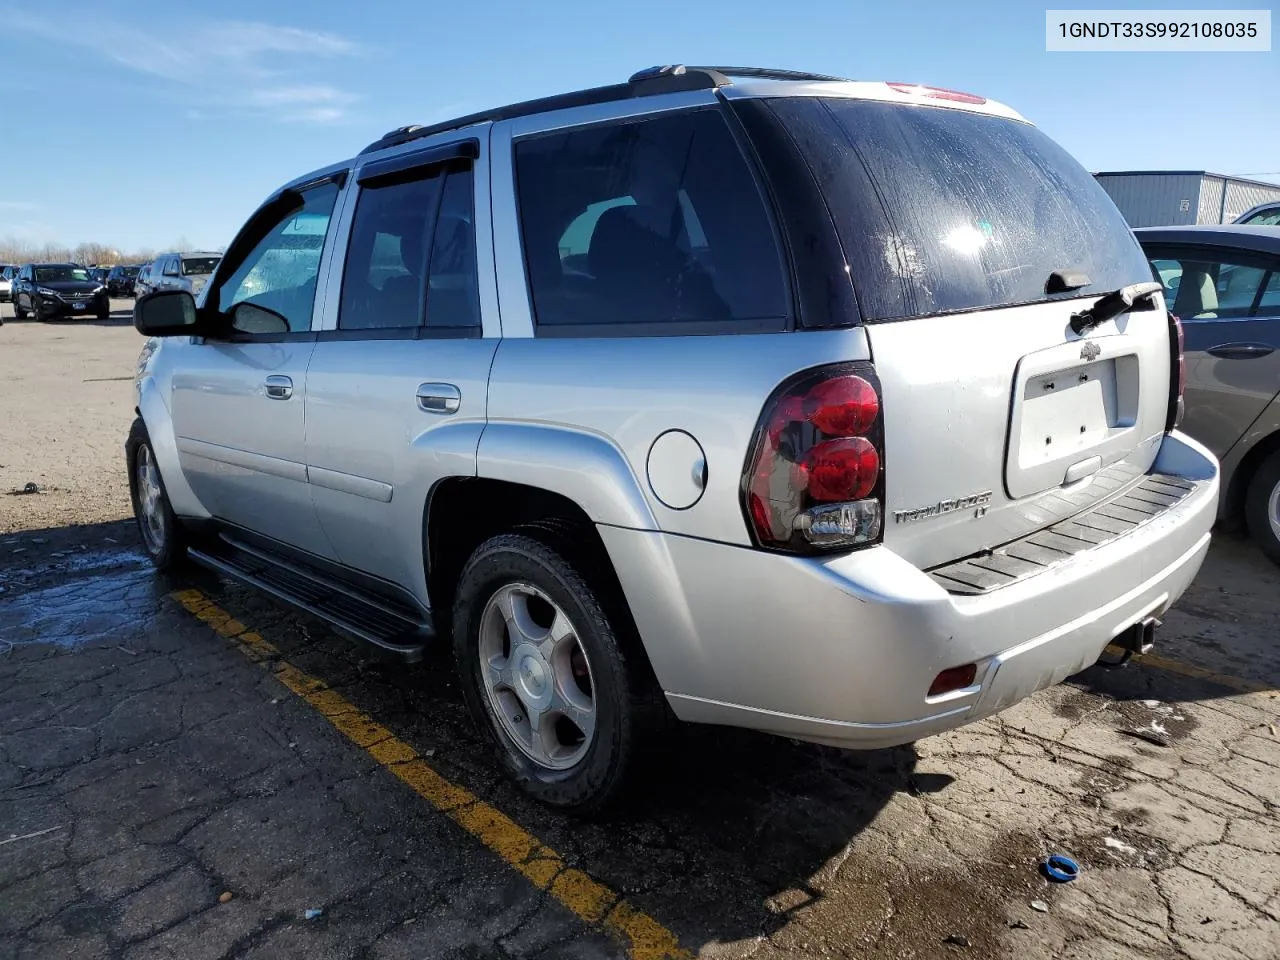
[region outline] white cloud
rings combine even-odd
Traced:
[[[60,23],[22,12],[0,8],[0,19],[8,29],[87,48],[117,66],[178,85],[170,94],[182,100],[188,112],[204,116],[220,111],[250,111],[284,121],[331,122],[342,119],[357,96],[327,84],[300,81],[300,67],[314,67],[316,60],[357,56],[362,50],[357,43],[336,34],[250,21],[174,21],[148,29],[105,17],[80,21],[77,31],[67,32]]]

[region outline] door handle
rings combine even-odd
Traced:
[[[290,377],[278,375],[267,376],[264,385],[267,398],[285,400],[290,399],[293,393],[293,384]]]
[[[1252,342],[1248,343],[1231,343],[1223,344],[1209,348],[1206,352],[1218,358],[1231,359],[1247,359],[1260,358],[1271,354],[1275,348],[1268,344]]]
[[[450,414],[457,412],[460,406],[461,396],[459,388],[453,384],[443,383],[422,383],[417,387],[416,396],[419,408],[427,412]]]

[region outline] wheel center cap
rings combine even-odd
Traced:
[[[528,695],[533,699],[540,699],[545,691],[547,680],[547,671],[545,666],[538,657],[531,654],[527,654],[519,659],[517,669],[518,681]]]

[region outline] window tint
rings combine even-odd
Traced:
[[[833,98],[781,98],[767,102],[801,148],[825,196],[848,257],[862,313],[869,320],[888,320],[1045,300],[1048,276],[1058,270],[1082,271],[1091,278],[1090,287],[1056,296],[1094,295],[1147,279],[1150,272],[1132,233],[1106,192],[1070,155],[1030,124],[960,110]]]
[[[1241,258],[1231,252],[1154,246],[1146,248],[1155,274],[1162,284],[1167,305],[1174,314],[1184,320],[1236,319],[1253,315],[1260,291],[1273,274],[1249,258]]]
[[[327,183],[304,192],[301,203],[276,223],[218,289],[218,309],[226,314],[238,303],[248,302],[283,317],[290,332],[310,330],[320,260],[329,222],[338,193],[337,184]]]
[[[427,260],[426,240],[443,178],[439,169],[417,179],[380,186],[363,186],[357,202],[345,264],[338,323],[340,329],[414,328],[420,325],[423,314],[423,277]]]
[[[1270,273],[1267,285],[1263,292],[1259,305],[1258,314],[1269,316],[1280,316],[1280,272],[1274,271]]]
[[[431,256],[426,307],[426,323],[428,327],[467,328],[480,326],[477,265],[473,219],[473,198],[472,175],[470,167],[450,172],[444,187],[436,224]]]
[[[516,144],[515,155],[521,226],[536,322],[543,326],[680,323],[714,321],[767,322],[767,328],[781,328],[788,312],[788,299],[780,257],[761,195],[720,111],[709,109],[536,136]]]
[[[425,171],[415,179],[364,187],[357,204],[345,266],[339,317],[340,329],[399,329],[419,327],[475,328],[480,326],[473,213],[471,168],[446,169],[441,167]]]

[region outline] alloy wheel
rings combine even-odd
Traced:
[[[508,736],[527,757],[547,769],[564,770],[572,767],[585,757],[593,741],[597,717],[590,661],[569,616],[544,592],[527,583],[509,583],[495,592],[486,605],[480,619],[478,647],[482,684],[492,712]]]

